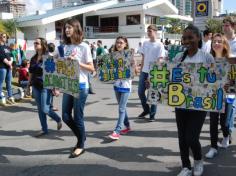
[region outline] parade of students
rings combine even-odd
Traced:
[[[192,176],[190,175],[198,176],[202,175],[204,170],[202,156],[201,144],[200,143],[199,138],[203,124],[205,120],[207,112],[205,111],[176,108],[175,111],[176,120],[178,133],[179,145],[182,164],[182,169],[178,176]],[[174,62],[181,64],[182,62],[187,63],[215,63],[213,56],[201,50],[202,44],[201,34],[199,30],[196,26],[190,25],[184,29],[182,39],[183,44],[187,49],[182,53],[177,54],[175,58],[174,57]],[[190,148],[193,154],[194,162],[193,171],[192,171],[190,159]]]
[[[126,134],[131,130],[127,112],[126,108],[129,96],[131,92],[132,82],[132,78],[124,80],[120,79],[119,79],[114,83],[114,87],[116,98],[118,103],[118,107],[119,115],[117,123],[115,128],[113,132],[108,136],[112,139],[117,140],[120,138],[120,134],[122,135]],[[123,36],[119,36],[118,38],[117,36],[114,46],[114,52],[117,52],[129,49],[129,46],[127,38]],[[131,61],[131,66],[135,67],[134,66],[134,59],[132,56]],[[123,128],[124,126],[124,130]]]
[[[88,76],[89,72],[94,72],[93,59],[91,54],[90,47],[86,43],[82,42],[83,38],[83,31],[79,21],[75,19],[70,19],[64,23],[63,32],[63,43],[65,44],[64,49],[64,58],[70,60],[75,60],[79,63],[80,71],[79,79],[80,81],[78,89],[79,89],[79,97],[74,97],[71,95],[64,93],[62,100],[62,116],[63,120],[72,131],[77,139],[76,145],[74,146],[69,158],[74,158],[79,156],[84,153],[85,149],[85,142],[86,138],[84,120],[84,109],[89,89]],[[72,114],[72,109],[73,111],[73,117]]]
[[[35,54],[31,59],[30,61],[29,74],[29,86],[32,86],[33,92],[33,96],[35,99],[37,106],[39,118],[42,130],[38,132],[35,136],[36,137],[40,137],[48,134],[47,115],[51,117],[53,120],[57,122],[57,130],[60,130],[62,126],[61,119],[59,115],[52,110],[51,105],[52,94],[52,90],[44,88],[43,85],[43,55],[48,55],[47,42],[44,38],[36,38],[34,42],[34,46]]]

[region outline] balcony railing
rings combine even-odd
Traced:
[[[109,33],[118,32],[118,26],[105,26],[101,27],[93,27],[93,33]]]

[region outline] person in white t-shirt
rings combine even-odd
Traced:
[[[138,117],[141,118],[145,118],[146,115],[150,114],[149,120],[150,122],[155,121],[155,117],[157,105],[151,105],[151,108],[147,103],[147,98],[145,92],[147,88],[146,85],[147,80],[148,82],[148,77],[150,69],[150,64],[154,62],[157,62],[165,57],[165,51],[164,46],[161,42],[157,41],[157,29],[156,25],[149,25],[147,29],[147,34],[149,38],[149,41],[145,41],[140,52],[142,55],[141,69],[141,73],[139,78],[138,93],[142,105],[143,111]]]
[[[191,163],[189,157],[189,150],[192,150],[194,162],[193,173],[194,176],[201,176],[203,173],[203,163],[202,158],[201,145],[199,139],[202,127],[206,117],[207,111],[192,110],[179,108],[176,108],[175,111],[178,134],[180,152],[182,163],[182,169],[178,176],[192,176]],[[212,55],[201,50],[202,45],[202,41],[200,32],[198,28],[192,25],[190,25],[184,29],[182,40],[183,44],[186,48],[186,51],[177,55],[173,61],[179,64],[180,62],[189,63],[215,63],[214,59]]]
[[[230,57],[236,57],[236,41],[235,26],[236,24],[233,18],[231,17],[226,17],[223,21],[223,32],[227,39],[229,43],[230,47],[231,53]]]
[[[75,60],[78,61],[80,68],[80,77],[79,81],[80,81],[78,89],[79,89],[79,97],[74,97],[71,95],[64,93],[62,103],[62,116],[63,120],[67,125],[73,132],[77,139],[77,143],[69,157],[70,158],[74,158],[80,156],[84,151],[84,145],[86,138],[85,134],[84,117],[84,108],[88,94],[89,89],[88,76],[89,73],[94,71],[93,61],[91,53],[90,48],[87,44],[82,42],[83,38],[83,32],[80,24],[78,20],[74,19],[69,19],[65,24],[63,28],[63,38],[65,46],[64,47],[64,58],[71,60]],[[72,117],[72,108],[74,113],[74,117]]]
[[[209,53],[210,53],[211,49],[211,43],[212,33],[207,29],[208,30],[204,30],[203,33],[203,39],[202,43],[203,41],[202,48],[201,49],[206,52]]]

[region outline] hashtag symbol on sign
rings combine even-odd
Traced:
[[[170,74],[171,73],[167,70],[167,66],[166,65],[161,68],[163,69],[158,70],[158,67],[155,65],[154,65],[152,70],[150,72],[150,81],[153,88],[157,88],[158,84],[162,84],[161,85],[162,88],[166,88],[167,87],[167,83],[169,82],[168,78]]]

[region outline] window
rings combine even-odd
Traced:
[[[148,24],[157,24],[158,22],[158,17],[157,16],[145,15],[145,23]]]
[[[119,26],[119,18],[117,17],[110,17],[108,18],[101,18],[100,21],[100,26]]]
[[[129,25],[136,25],[140,24],[140,15],[128,15],[130,16],[126,16],[126,24]]]
[[[98,16],[87,16],[86,19],[86,26],[99,26],[99,20]]]

